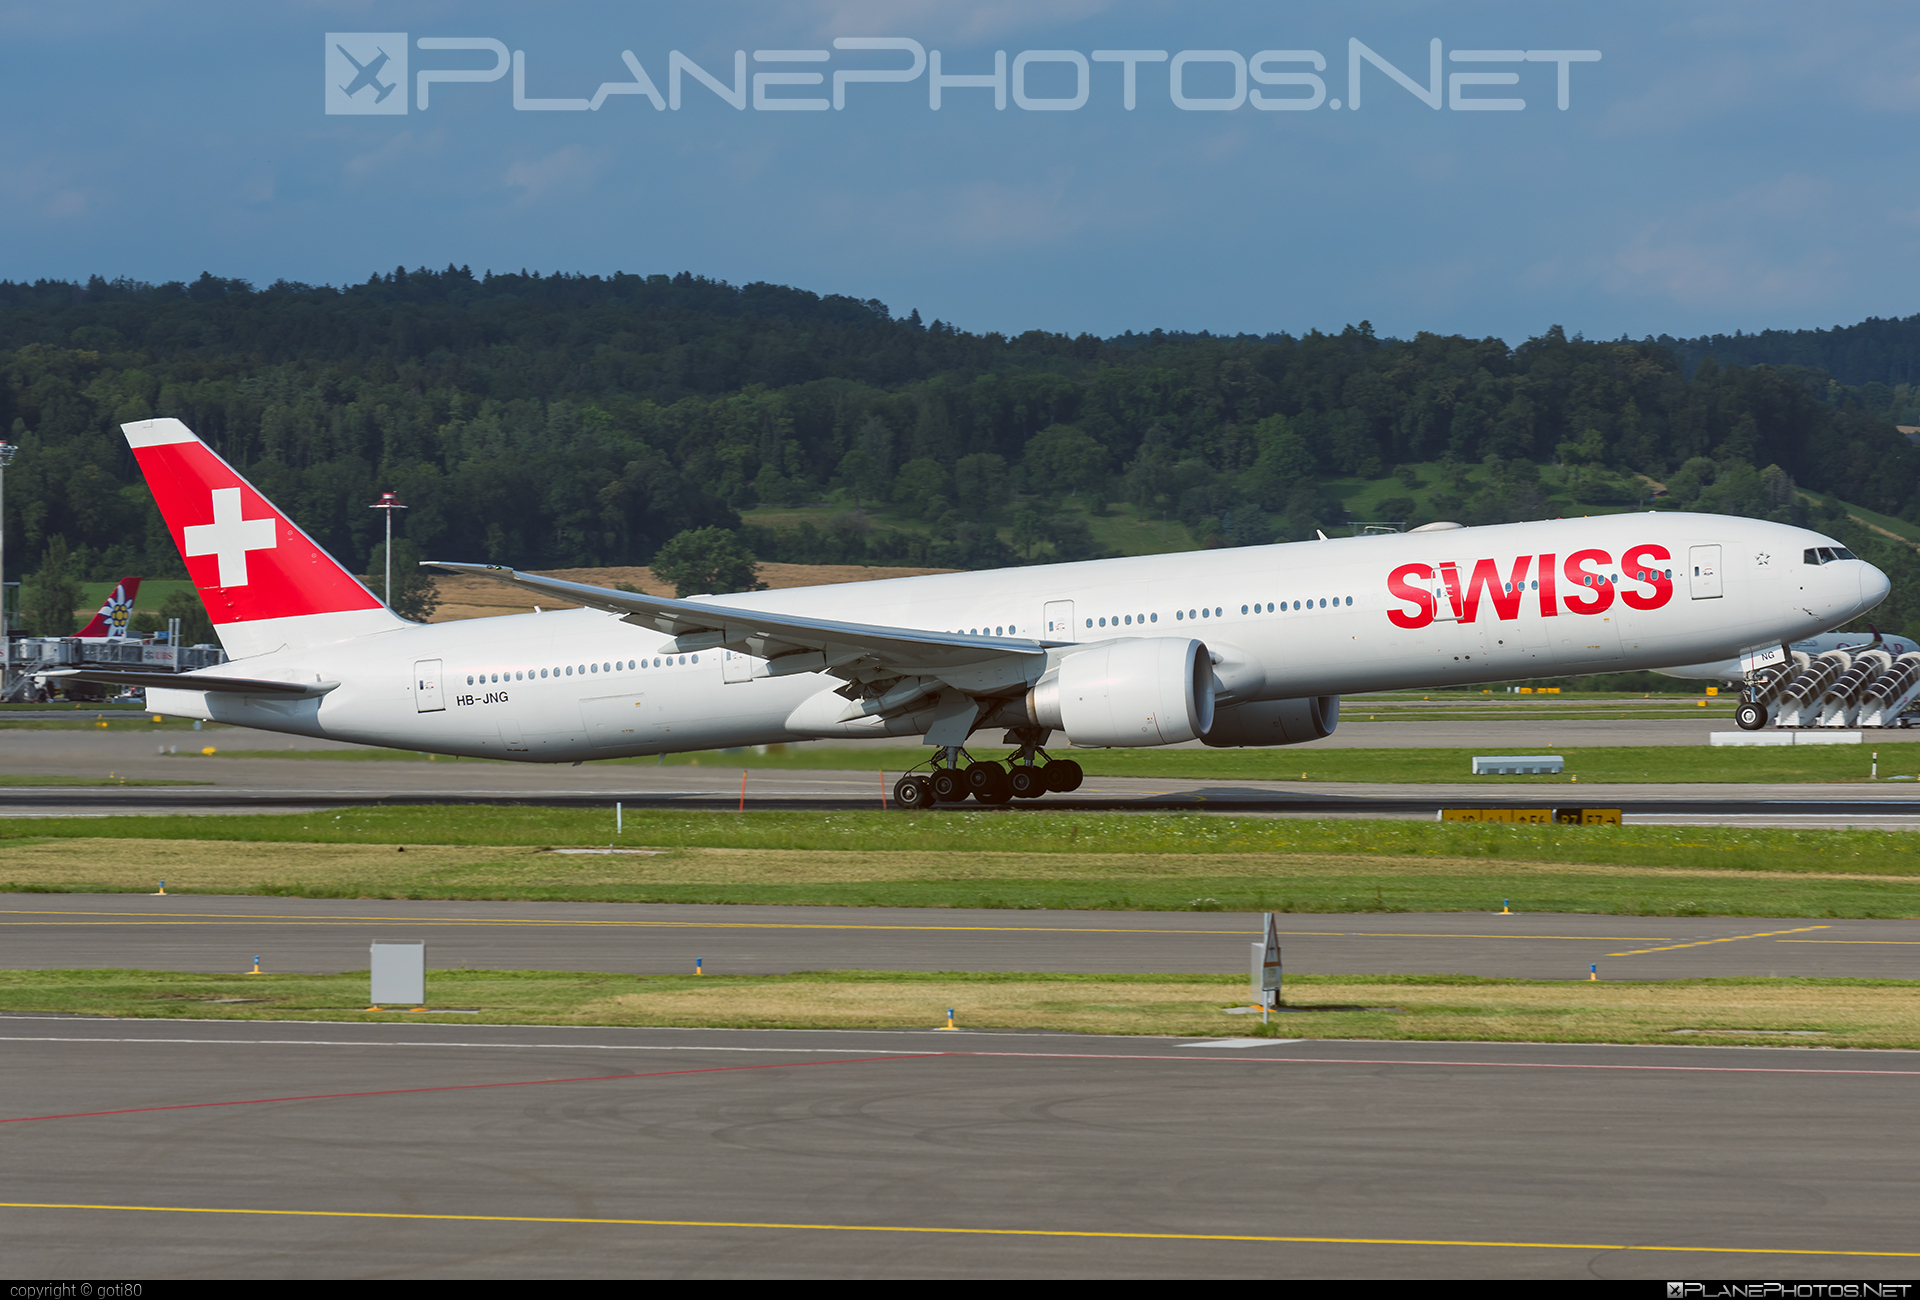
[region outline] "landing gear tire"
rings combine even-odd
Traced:
[[[927,777],[907,776],[901,778],[893,787],[893,795],[896,806],[907,811],[925,808],[935,801],[931,785]]]
[[[1079,764],[1071,760],[1056,760],[1046,765],[1043,770],[1050,791],[1060,793],[1069,793],[1079,788],[1083,779],[1083,770]]]
[[[951,803],[964,801],[972,793],[965,773],[955,768],[939,768],[929,778],[933,798],[938,802]]]
[[[1762,729],[1767,724],[1767,711],[1759,705],[1751,702],[1745,702],[1738,706],[1735,716],[1736,725],[1742,730],[1753,731]]]
[[[1013,796],[1011,780],[1006,771],[1000,764],[991,762],[978,762],[967,768],[968,783],[976,799],[984,805],[996,806],[1009,803]]]
[[[1044,768],[1026,765],[1019,765],[1014,768],[1009,778],[1011,797],[1022,799],[1033,799],[1041,797],[1048,791],[1049,785],[1044,773]]]

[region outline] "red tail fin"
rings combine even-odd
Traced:
[[[121,426],[223,645],[234,658],[297,646],[333,642],[404,625],[360,582],[279,511],[177,419],[156,419]]]
[[[137,576],[122,577],[87,626],[75,635],[81,638],[123,638],[127,636],[131,614],[141,579]]]

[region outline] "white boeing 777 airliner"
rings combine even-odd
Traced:
[[[675,600],[610,590],[475,563],[436,566],[495,578],[576,609],[419,626],[397,617],[178,420],[158,419],[122,426],[231,661],[180,676],[77,669],[78,678],[144,686],[153,711],[309,736],[465,756],[556,762],[814,739],[923,736],[935,748],[930,775],[903,777],[895,792],[904,807],[972,796],[990,804],[1077,786],[1079,767],[1042,749],[1056,731],[1077,747],[1152,746],[1201,739],[1214,746],[1280,745],[1320,739],[1335,730],[1341,693],[1698,663],[1756,651],[1780,663],[1783,644],[1835,627],[1877,605],[1890,589],[1883,573],[1861,560],[1803,561],[1833,540],[1804,529],[1742,518],[1676,513],[1620,515],[1472,528],[1438,524],[1408,533]],[[960,747],[979,729],[1001,731],[1018,750],[1010,764],[966,763]]]

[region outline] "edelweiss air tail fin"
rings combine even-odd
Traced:
[[[224,648],[232,658],[335,642],[408,626],[380,603],[373,593],[276,508],[180,421],[168,418],[129,423],[121,426]]]
[[[76,635],[83,639],[121,639],[126,638],[135,600],[141,580],[140,576],[128,576],[122,578],[89,623]]]

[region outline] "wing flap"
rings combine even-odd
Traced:
[[[504,566],[427,561],[427,567],[485,577],[547,596],[617,615],[625,622],[676,637],[676,652],[724,648],[768,659],[770,675],[825,671],[845,676],[871,676],[870,669],[894,676],[963,674],[971,680],[1004,677],[1009,687],[1042,670],[1050,644],[1023,638],[987,637],[852,623],[613,590],[521,572]]]

